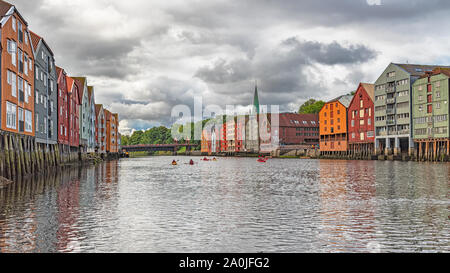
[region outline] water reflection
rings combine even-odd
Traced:
[[[86,234],[80,227],[82,226],[83,211],[88,211],[96,200],[92,197],[98,194],[102,198],[108,198],[108,192],[102,184],[118,183],[118,162],[109,162],[98,166],[86,168],[77,167],[41,174],[24,179],[19,179],[12,184],[0,190],[0,252],[4,253],[11,252],[74,252],[82,250],[82,242]]]
[[[450,251],[450,244],[448,179],[450,174],[450,165],[394,162],[361,161],[271,160],[266,164],[259,164],[253,159],[222,158],[217,162],[200,162],[194,167],[187,165],[171,166],[172,158],[142,158],[108,162],[96,166],[68,169],[17,181],[0,191],[0,252],[260,252],[383,252]],[[189,160],[181,157],[181,162]]]

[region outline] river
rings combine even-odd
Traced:
[[[189,157],[178,157],[179,166],[171,166],[172,157],[147,157],[108,162],[95,166],[50,173],[19,181],[0,190],[0,252],[189,252],[431,252],[450,252],[449,186],[450,164],[402,162],[274,159],[262,164],[251,158],[221,158],[216,162],[203,162],[196,158],[198,165],[188,166]]]

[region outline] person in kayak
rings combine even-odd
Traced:
[[[195,164],[193,160],[191,159],[189,164],[192,165],[194,165]]]
[[[176,160],[173,160],[172,165],[177,165],[177,164]]]

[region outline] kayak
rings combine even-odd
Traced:
[[[266,160],[262,159],[258,159],[257,163],[258,162],[263,163],[266,163]]]
[[[179,164],[175,163],[172,163],[173,166],[177,166]]]

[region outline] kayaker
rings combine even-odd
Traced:
[[[194,165],[195,164],[193,160],[191,159],[189,164],[192,165]]]
[[[172,165],[177,165],[177,164],[176,160],[173,160]]]

